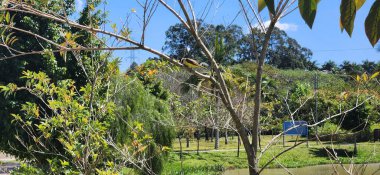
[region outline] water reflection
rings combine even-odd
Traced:
[[[299,168],[290,168],[288,169],[292,174],[297,175],[322,175],[349,174],[339,165],[319,165],[315,166],[311,166]],[[368,165],[357,164],[352,166],[348,165],[344,165],[346,168],[346,170],[351,170],[352,173],[356,175],[380,175],[380,163],[375,163],[377,164],[366,164]],[[278,168],[274,169],[267,169],[265,170],[260,174],[265,175],[287,175],[289,174],[286,170]],[[224,173],[224,175],[249,175],[248,169],[238,169],[234,170],[229,170]]]

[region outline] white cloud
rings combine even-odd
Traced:
[[[296,31],[298,30],[298,26],[296,24],[286,23],[277,22],[275,26],[278,28],[287,32],[290,31]],[[269,26],[270,22],[271,21],[266,21],[265,20],[264,25],[266,28]],[[259,24],[255,24],[254,26],[258,28],[259,26]]]
[[[83,0],[75,0],[76,7],[76,11],[78,12],[82,11],[83,7],[84,9],[84,4]]]

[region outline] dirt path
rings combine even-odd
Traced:
[[[0,161],[3,162],[16,161],[16,159],[12,156],[10,156],[6,154],[0,152]]]
[[[7,154],[1,153],[0,154],[0,175],[5,175],[9,174],[12,170],[16,168],[20,165],[16,160],[14,157],[6,155]]]

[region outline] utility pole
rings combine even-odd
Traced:
[[[318,121],[318,95],[317,97],[318,93],[317,95],[318,91],[318,75],[316,71],[314,78],[314,90],[315,106],[315,110],[314,119],[316,124]],[[317,138],[318,136],[318,125],[316,125],[315,128],[315,134]],[[316,139],[316,143],[318,144],[318,139]]]
[[[133,49],[131,50],[130,51],[130,57],[129,55],[130,62],[131,64],[135,62],[135,57],[136,59],[135,54],[135,50]],[[132,44],[129,45],[132,46]]]

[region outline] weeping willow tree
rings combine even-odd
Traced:
[[[151,142],[147,148],[146,147],[148,154],[142,155],[146,157],[147,161],[144,166],[148,169],[156,173],[160,173],[163,168],[163,163],[166,157],[163,153],[165,149],[172,146],[172,141],[174,137],[173,123],[168,102],[161,99],[154,95],[146,89],[141,81],[136,78],[130,78],[120,77],[114,80],[125,86],[116,94],[117,118],[114,124],[114,133],[117,143],[123,144],[133,141],[130,140],[132,132],[130,126],[137,124],[143,125],[144,131],[153,137],[154,142]],[[147,173],[143,169],[140,173],[144,174]]]

